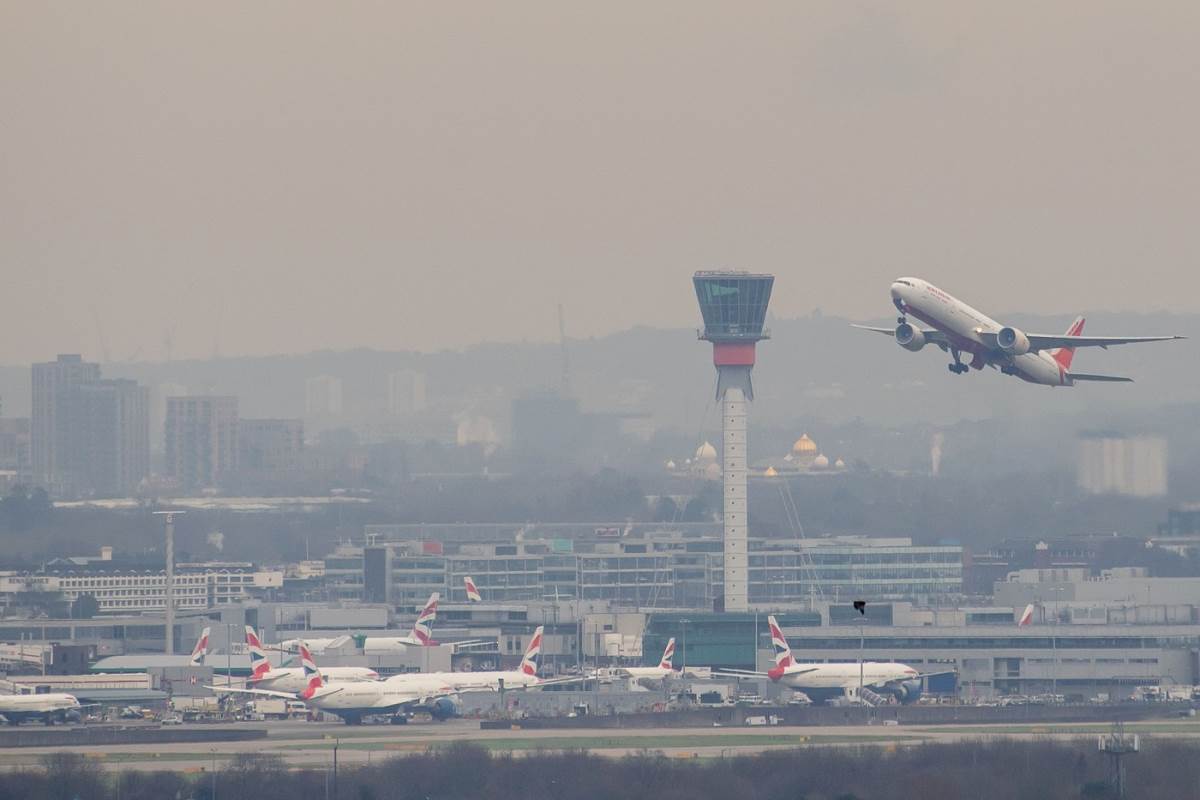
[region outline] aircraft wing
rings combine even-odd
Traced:
[[[1117,345],[1185,339],[1186,337],[1177,335],[1163,336],[1135,337],[1068,336],[1064,334],[1024,334],[1030,343],[1030,351],[1037,351],[1060,348],[1100,347],[1105,348]],[[990,349],[1000,349],[997,340],[998,334],[994,333],[980,332],[979,334]]]
[[[1072,381],[1120,382],[1133,382],[1133,379],[1128,377],[1108,375],[1079,373],[1070,372],[1068,374]]]
[[[946,348],[950,346],[949,340],[943,332],[935,329],[921,329],[921,332],[928,343],[933,344],[939,347]],[[854,324],[850,326],[855,328],[879,333],[890,336],[895,336],[895,329],[890,327],[879,327]]]
[[[294,693],[263,689],[249,689],[206,685],[205,687],[217,693],[234,694],[242,694],[263,697],[271,697],[292,700],[298,699],[298,695]]]

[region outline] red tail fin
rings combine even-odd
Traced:
[[[1074,354],[1074,348],[1070,347],[1058,348],[1051,352],[1051,356],[1059,365],[1064,370],[1069,370]],[[1067,330],[1065,336],[1081,336],[1085,321],[1085,318],[1080,315]]]

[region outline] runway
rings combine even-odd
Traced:
[[[337,744],[339,765],[363,764],[394,756],[417,753],[459,742],[472,742],[496,752],[508,752],[518,755],[549,750],[584,750],[611,758],[652,751],[674,758],[715,758],[751,754],[773,749],[820,746],[910,746],[916,744],[999,738],[1091,738],[1110,729],[1107,724],[924,726],[733,727],[625,729],[522,730],[518,724],[507,730],[481,730],[475,720],[457,720],[441,723],[415,723],[405,726],[378,725],[349,727],[339,722],[273,722],[248,724],[269,729],[267,740],[198,744],[124,745],[71,748],[111,769],[163,770],[197,772],[220,769],[240,753],[276,754],[292,767],[322,768],[332,763],[333,749]],[[1194,719],[1126,724],[1126,731],[1149,737],[1200,738],[1200,720]],[[0,753],[0,770],[36,767],[48,753],[60,752],[63,748],[20,748]]]

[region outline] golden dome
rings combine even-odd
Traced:
[[[828,457],[823,454],[818,454],[811,464],[813,468],[821,469],[828,468],[830,464]]]
[[[792,453],[796,455],[811,455],[818,452],[817,444],[805,433],[792,445]]]
[[[706,441],[695,451],[694,457],[696,460],[707,461],[715,461],[717,458],[717,453],[714,446],[710,443]]]
[[[776,469],[772,466],[768,466],[764,473],[764,477],[777,477],[778,473]]]

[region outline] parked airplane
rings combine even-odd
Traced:
[[[432,639],[432,625],[436,618],[437,608],[440,596],[438,592],[433,592],[418,616],[408,636],[400,637],[391,637],[369,636],[363,638],[361,648],[364,653],[385,653],[404,652],[408,646],[433,646],[438,643]],[[320,639],[292,639],[281,642],[278,647],[293,653],[301,642],[313,653],[321,654],[328,650],[343,647],[355,639],[350,636]]]
[[[472,578],[469,576],[464,576],[464,582],[466,595],[469,602],[481,602],[482,598],[480,593]]]
[[[256,688],[274,690],[284,692],[300,692],[308,685],[303,667],[272,667],[261,642],[252,626],[246,626],[245,631],[246,642],[250,656],[251,675],[247,683],[252,683]],[[355,681],[378,681],[380,676],[376,671],[365,667],[328,667],[322,673],[323,679],[334,682]]]
[[[675,650],[675,638],[669,639],[661,659],[659,665],[651,667],[616,667],[611,669],[610,673],[616,676],[635,679],[639,682],[660,683],[665,680],[680,675],[673,667],[673,658]]]
[[[727,673],[763,675],[794,690],[802,692],[815,703],[822,703],[837,698],[852,696],[861,687],[877,694],[891,694],[901,703],[908,704],[916,701],[922,692],[922,679],[951,672],[945,671],[923,674],[905,664],[892,662],[832,663],[797,663],[774,616],[768,616],[768,622],[777,665],[766,673],[724,669]]]
[[[0,715],[11,725],[17,725],[30,719],[41,719],[48,725],[68,721],[69,717],[78,715],[82,707],[74,695],[63,693],[46,693],[44,694],[24,694],[0,695]]]
[[[434,719],[442,720],[456,715],[458,707],[452,688],[440,684],[430,675],[400,675],[381,681],[349,681],[327,682],[302,641],[298,646],[300,654],[303,688],[294,692],[257,688],[240,689],[212,686],[216,692],[283,698],[302,701],[312,708],[339,716],[349,725],[360,724],[365,716],[391,715],[394,723],[406,722],[409,713],[416,710],[427,710]]]
[[[205,627],[196,643],[190,656],[189,663],[190,666],[199,666],[203,665],[208,650],[210,631],[210,627]]]
[[[859,325],[854,327],[894,336],[897,344],[914,353],[929,343],[952,355],[953,361],[947,368],[953,373],[959,374],[989,366],[1032,383],[1051,386],[1070,386],[1083,381],[1131,382],[1129,377],[1071,372],[1071,365],[1075,350],[1081,347],[1108,347],[1123,344],[1161,341],[1186,338],[1179,336],[1122,337],[1081,336],[1085,319],[1078,317],[1064,335],[1032,334],[999,323],[926,281],[911,276],[895,279],[891,287],[893,303],[901,314],[894,329]],[[908,322],[909,315],[932,327],[927,329],[918,328]],[[962,363],[961,358],[965,352],[973,357],[969,364]]]

